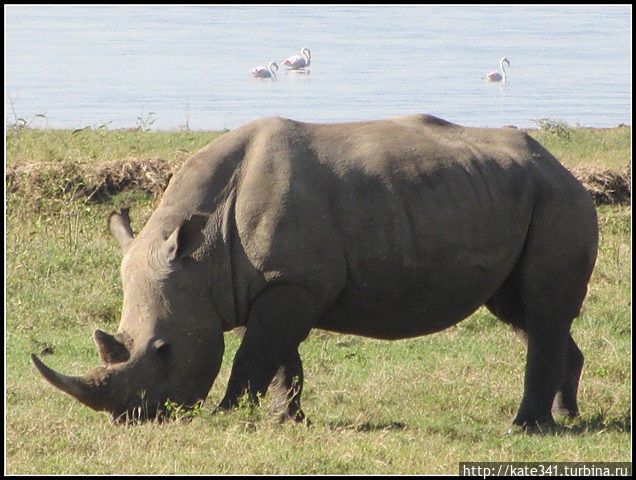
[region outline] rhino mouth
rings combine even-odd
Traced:
[[[122,404],[117,408],[110,410],[110,418],[112,423],[120,425],[132,425],[153,422],[162,423],[169,419],[169,412],[165,407],[166,403],[152,398],[148,398],[145,391],[140,391],[139,393],[129,398],[128,401]]]
[[[118,425],[133,425],[151,422],[160,424],[173,421],[189,421],[193,419],[193,414],[201,405],[202,401],[197,402],[194,406],[188,406],[174,403],[168,400],[163,403],[159,402],[144,402],[140,405],[132,407],[128,407],[118,412],[113,412],[110,414],[111,422]]]
[[[120,412],[114,412],[110,414],[111,420],[112,423],[118,425],[135,425],[145,423],[163,423],[169,421],[171,418],[170,414],[163,408],[157,405],[156,407],[139,406],[134,408],[124,410]]]

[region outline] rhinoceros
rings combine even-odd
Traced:
[[[578,413],[577,392],[584,357],[569,333],[572,321],[579,315],[596,258],[598,238],[597,216],[589,193],[549,152],[527,134],[514,128],[488,129],[463,127],[426,114],[371,121],[335,124],[311,124],[278,117],[259,119],[226,133],[193,155],[172,178],[159,205],[135,238],[126,209],[110,215],[109,227],[123,249],[121,272],[124,293],[121,323],[115,336],[96,329],[93,335],[102,364],[84,376],[67,376],[49,369],[33,354],[34,365],[49,382],[95,410],[109,412],[114,420],[164,418],[169,400],[189,409],[205,400],[221,366],[225,332],[241,327],[244,332],[233,362],[226,393],[217,408],[220,412],[237,406],[243,397],[255,403],[275,384],[280,420],[305,420],[300,402],[304,376],[298,349],[313,328],[388,340],[421,336],[449,328],[485,305],[495,316],[526,335],[527,351],[524,392],[514,426],[554,425],[553,408],[575,417]]]

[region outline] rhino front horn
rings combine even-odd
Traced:
[[[95,385],[95,381],[90,377],[78,377],[63,375],[47,367],[35,354],[31,354],[31,361],[43,377],[54,386],[65,392],[84,404],[96,410],[106,410],[105,405],[103,403],[103,398],[99,393],[100,388]]]

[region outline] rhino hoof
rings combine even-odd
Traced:
[[[526,422],[522,424],[515,423],[507,430],[507,434],[511,435],[516,434],[536,435],[540,435],[554,433],[558,428],[553,419],[548,421],[540,422]]]

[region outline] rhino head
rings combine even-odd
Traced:
[[[67,376],[50,369],[33,354],[32,361],[41,374],[53,385],[95,410],[109,412],[113,421],[126,423],[166,417],[166,401],[173,402],[186,408],[195,406],[205,399],[220,369],[224,347],[222,325],[215,312],[205,274],[205,263],[193,253],[204,244],[202,230],[205,218],[193,217],[180,223],[170,232],[148,224],[137,238],[133,237],[127,208],[118,213],[113,212],[109,218],[109,228],[120,244],[124,253],[121,269],[124,295],[121,323],[115,336],[96,329],[93,336],[102,365],[81,376]],[[163,225],[167,222],[154,222]]]

